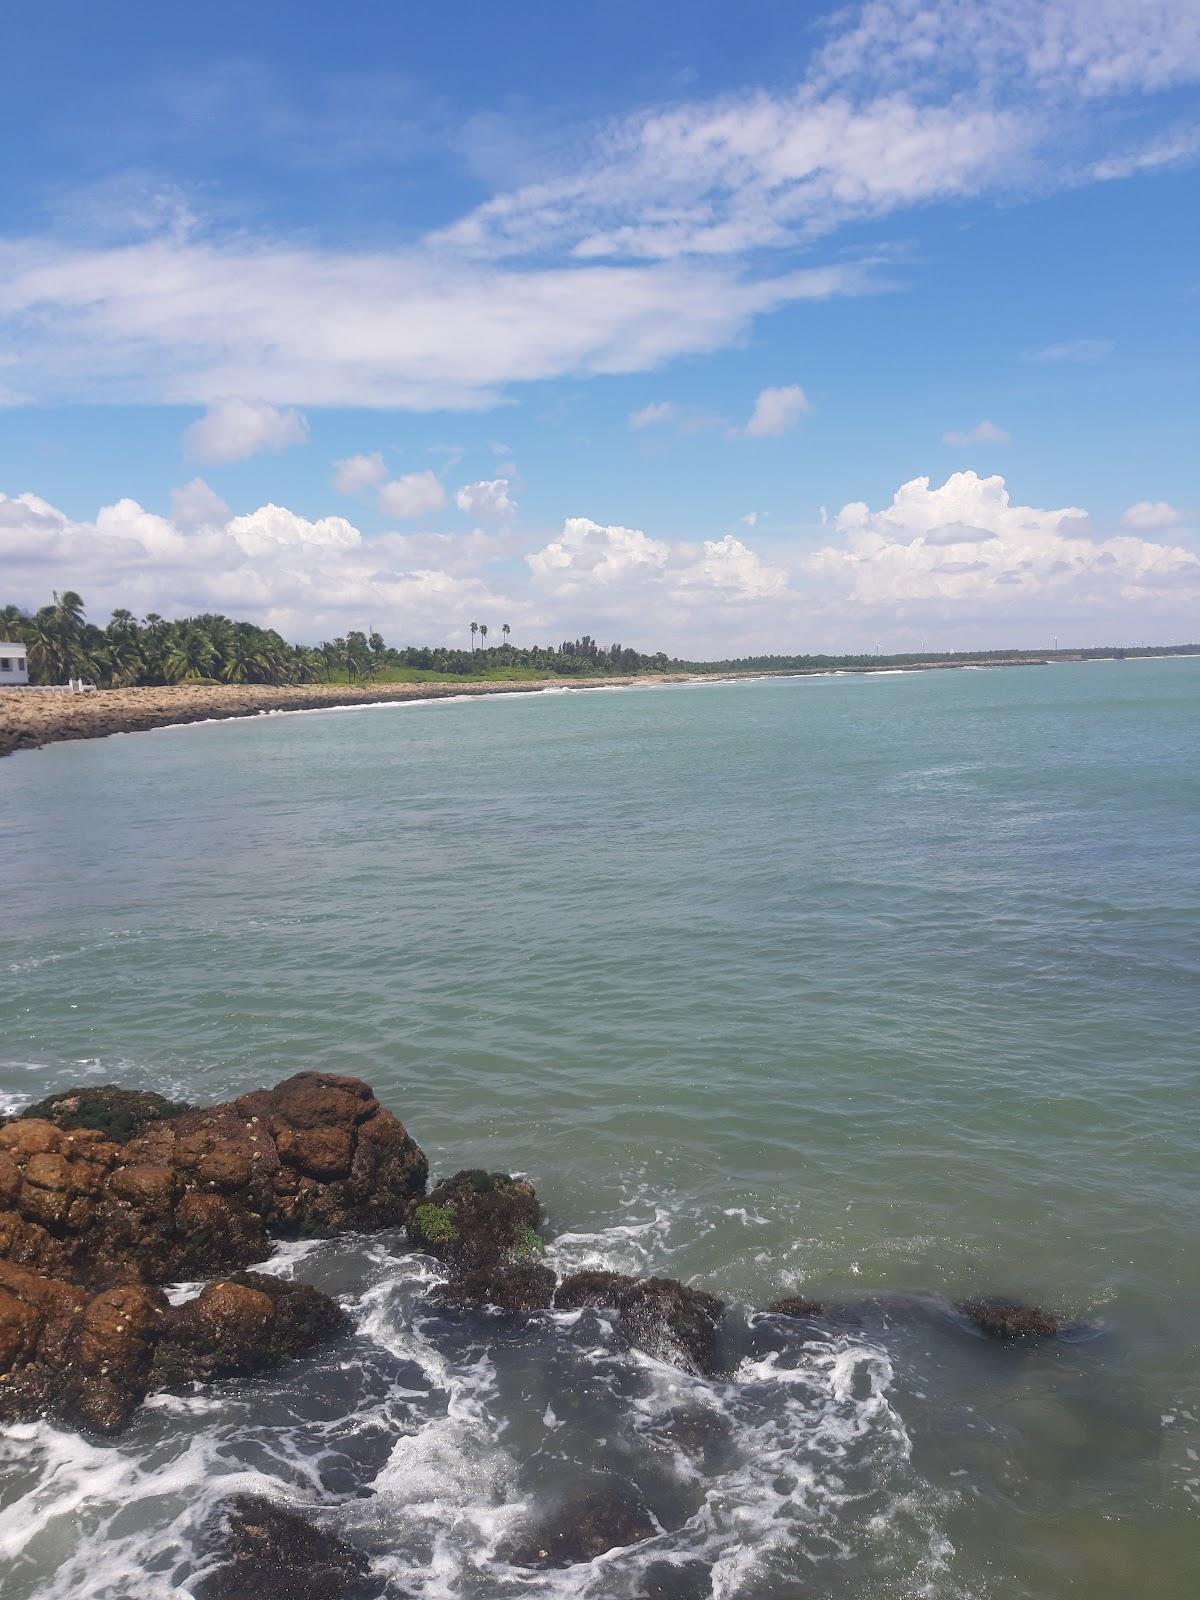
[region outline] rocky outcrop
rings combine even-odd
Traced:
[[[999,1297],[982,1297],[960,1303],[958,1309],[977,1330],[994,1339],[1007,1342],[1044,1340],[1055,1337],[1064,1329],[1060,1318],[1042,1308]]]
[[[460,1274],[514,1262],[536,1260],[544,1248],[536,1231],[542,1214],[532,1184],[505,1174],[467,1168],[436,1185],[425,1198],[410,1209],[406,1222],[411,1245],[448,1263]]]
[[[197,1600],[372,1600],[383,1593],[383,1583],[372,1578],[367,1556],[339,1537],[314,1527],[300,1515],[257,1495],[240,1495],[231,1502],[225,1562],[191,1586]]]
[[[101,1433],[118,1432],[151,1388],[260,1371],[308,1348],[346,1323],[337,1305],[312,1287],[248,1272],[208,1285],[196,1299],[173,1309],[155,1285],[243,1266],[269,1253],[269,1235],[314,1235],[398,1225],[427,1182],[426,1158],[404,1128],[360,1080],[330,1074],[302,1073],[275,1087],[200,1111],[114,1086],[60,1093],[0,1127],[0,1417],[51,1415]]]
[[[708,1293],[667,1278],[637,1279],[616,1273],[592,1271],[570,1275],[560,1282],[553,1302],[558,1310],[578,1309],[585,1306],[607,1307],[618,1311],[618,1327],[631,1344],[657,1359],[695,1374],[712,1376],[721,1370],[719,1334],[725,1303]]]
[[[793,1318],[809,1318],[822,1316],[826,1309],[825,1303],[819,1300],[796,1296],[791,1296],[772,1302],[765,1308],[768,1314]]]
[[[424,1155],[400,1123],[359,1079],[304,1072],[275,1087],[203,1110],[162,1110],[157,1096],[112,1099],[122,1091],[97,1091],[98,1101],[77,1090],[44,1103],[51,1117],[24,1117],[0,1127],[0,1257],[74,1281],[97,1285],[120,1281],[163,1282],[246,1265],[265,1254],[269,1235],[327,1234],[400,1225],[413,1198],[424,1192],[428,1168]],[[123,1136],[118,1141],[94,1126],[67,1126],[88,1116]]]
[[[553,1568],[591,1561],[613,1548],[626,1547],[653,1537],[660,1531],[636,1487],[612,1477],[595,1489],[568,1501],[513,1540],[504,1554],[514,1566]]]
[[[550,1308],[555,1291],[556,1275],[551,1269],[538,1263],[518,1263],[486,1267],[456,1276],[432,1291],[431,1300],[447,1309],[466,1310],[491,1306],[516,1315]]]
[[[279,1364],[346,1325],[347,1320],[336,1303],[312,1287],[251,1273],[208,1285],[196,1299],[173,1308],[158,1288],[128,1283],[91,1294],[65,1281],[0,1261],[0,1419],[11,1420],[47,1415],[103,1435],[120,1432],[149,1392],[183,1381],[250,1374]]]

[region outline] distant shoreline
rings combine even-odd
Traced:
[[[960,670],[965,668],[1046,665],[1049,658],[999,657],[987,660],[925,662],[903,666],[754,670],[735,672],[643,674],[616,677],[501,680],[481,682],[447,680],[421,683],[299,686],[181,684],[159,687],[97,690],[86,694],[57,693],[34,688],[0,689],[0,756],[61,742],[277,712],[330,709],[489,695],[539,693],[552,688],[573,690],[735,681],[799,676],[864,675],[879,672]]]

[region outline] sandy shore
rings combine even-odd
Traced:
[[[646,675],[597,678],[430,682],[374,685],[314,685],[292,686],[182,684],[162,687],[98,690],[84,694],[57,693],[30,689],[0,690],[0,756],[65,740],[93,738],[202,721],[254,716],[269,711],[293,711],[396,701],[440,699],[457,696],[532,693],[549,688],[585,689],[724,681],[740,678],[810,675],[795,670]],[[988,661],[915,663],[901,670],[952,670],[959,667],[1043,665],[1041,660],[997,658]],[[839,670],[854,674],[898,670],[893,668],[852,667]]]
[[[446,698],[451,696],[529,693],[551,687],[592,688],[692,681],[685,674],[607,678],[415,683],[352,686],[340,685],[267,686],[259,685],[186,685],[97,691],[84,694],[54,693],[28,689],[0,690],[0,756],[64,740],[92,738],[214,719],[228,719],[256,715],[267,711],[316,709],[369,703]]]

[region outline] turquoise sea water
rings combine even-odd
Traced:
[[[422,1296],[433,1270],[390,1237],[283,1251],[275,1263],[343,1294],[360,1327],[354,1345],[265,1381],[156,1400],[120,1444],[95,1445],[38,1425],[0,1433],[0,1585],[6,1600],[183,1594],[205,1551],[205,1519],[230,1487],[271,1485],[363,1543],[400,1595],[919,1596],[989,1600],[1185,1600],[1200,1588],[1200,1249],[1200,661],[1187,660],[573,692],[273,717],[53,747],[0,762],[0,1093],[12,1108],[69,1083],[123,1081],[206,1101],[316,1067],[360,1074],[405,1121],[441,1172],[479,1164],[530,1174],[547,1209],[551,1263],[657,1271],[704,1283],[745,1312],[793,1290],[864,1302],[855,1319],[809,1348],[750,1320],[744,1362],[728,1383],[694,1381],[615,1349],[605,1328],[552,1318],[521,1334],[431,1318]],[[506,1529],[555,1482],[607,1469],[637,1481],[664,1529],[654,1547],[555,1574],[520,1574],[495,1557]],[[947,1307],[956,1296],[1010,1291],[1081,1320],[1077,1338],[1033,1351],[997,1347],[971,1334]],[[702,1413],[722,1443],[700,1456],[679,1445],[678,1413]],[[650,1560],[676,1562],[673,1588],[647,1588]]]

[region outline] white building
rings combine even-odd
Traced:
[[[0,642],[0,687],[27,685],[29,681],[28,675],[26,647],[23,643]]]

